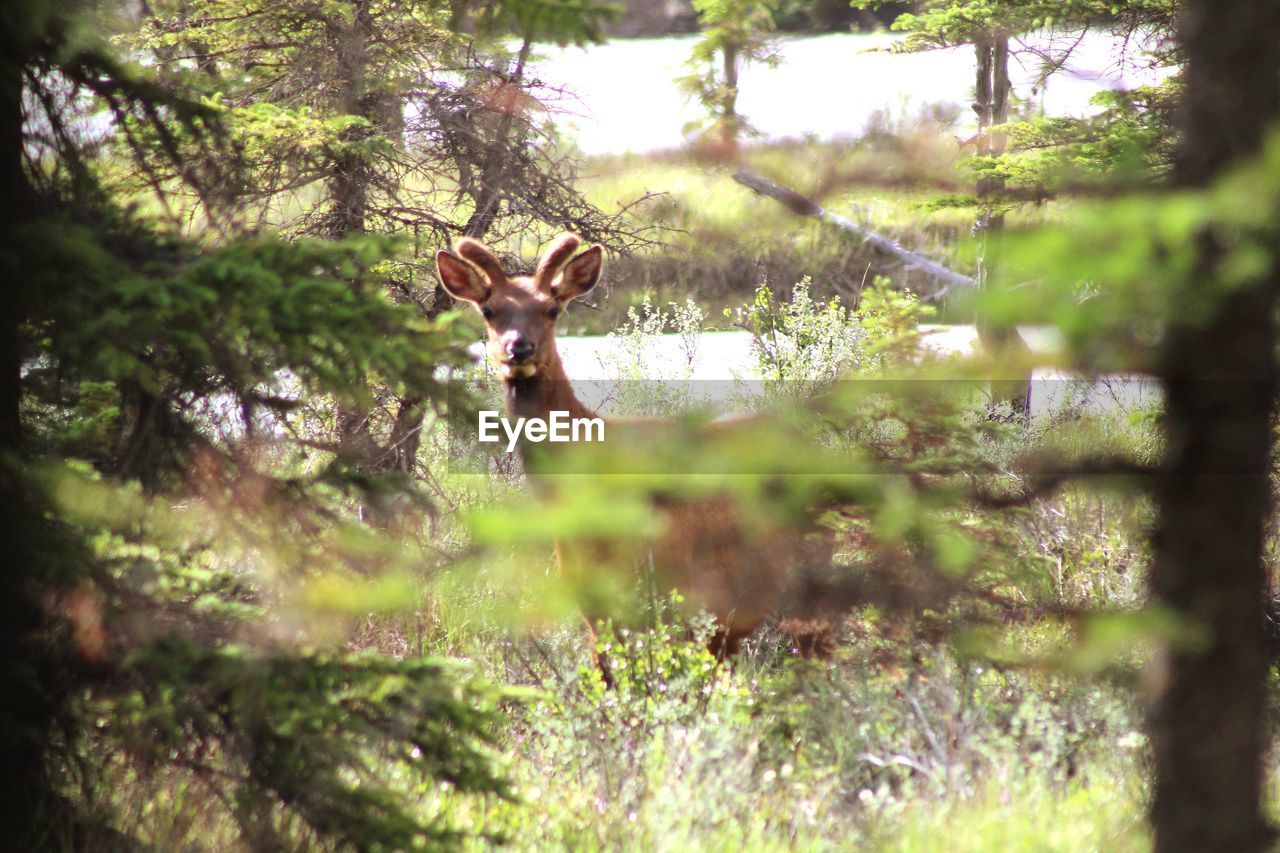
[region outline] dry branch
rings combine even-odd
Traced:
[[[918,271],[943,285],[940,290],[924,298],[935,301],[955,287],[973,287],[977,285],[974,278],[958,273],[844,217],[826,210],[815,202],[792,189],[780,186],[750,171],[740,170],[733,174],[734,180],[756,192],[774,199],[798,215],[818,218],[858,237],[878,251],[896,258],[910,271]]]

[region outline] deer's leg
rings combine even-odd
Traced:
[[[615,682],[607,656],[600,653],[598,625],[604,623],[604,618],[598,614],[605,609],[582,598],[581,579],[586,575],[585,567],[589,565],[607,564],[607,555],[592,554],[590,542],[558,540],[555,544],[555,553],[561,579],[578,588],[580,612],[586,625],[588,637],[588,653],[592,663],[600,673],[602,681],[607,689],[614,689]]]
[[[589,655],[593,664],[600,673],[602,682],[609,691],[615,688],[615,682],[607,656],[601,653],[599,649],[599,632],[597,628],[599,622],[584,613],[583,617],[586,624],[589,638]]]
[[[755,630],[744,630],[740,628],[722,627],[717,628],[708,644],[708,649],[718,661],[726,661],[736,656],[740,649],[741,643]]]
[[[793,647],[804,659],[831,660],[835,649],[835,630],[828,619],[787,619],[780,622],[779,627],[790,639]]]

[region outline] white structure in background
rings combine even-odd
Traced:
[[[735,382],[755,383],[762,379],[751,346],[751,335],[743,330],[700,333],[692,362],[688,360],[684,338],[674,334],[651,336],[645,343],[646,382],[684,383],[689,398],[708,397],[704,402],[732,401]],[[1060,370],[1040,368],[1032,374],[1032,417],[1042,417],[1067,406],[1095,412],[1124,411],[1148,407],[1159,401],[1158,382],[1142,376],[1106,376],[1090,381]],[[619,367],[627,363],[628,355],[618,338],[607,336],[558,337],[557,344],[566,370],[580,398],[591,406],[603,406],[614,395],[616,382],[636,380],[619,374]],[[960,358],[978,353],[977,331],[970,325],[944,326],[925,326],[926,345],[940,354]],[[1059,346],[1051,329],[1022,329],[1023,334],[1035,352],[1050,353]],[[484,363],[484,346],[477,342],[470,350],[479,363]]]

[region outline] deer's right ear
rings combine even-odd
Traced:
[[[489,296],[489,285],[474,266],[449,252],[442,250],[437,252],[436,258],[438,275],[445,290],[455,298],[476,303],[484,302]]]

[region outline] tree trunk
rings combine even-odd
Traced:
[[[509,150],[508,141],[515,118],[513,113],[508,112],[497,119],[485,158],[475,169],[459,167],[462,189],[473,201],[474,209],[461,230],[464,235],[480,239],[488,233],[498,214],[508,178],[505,159]],[[525,37],[514,66],[507,78],[506,85],[519,86],[523,79],[524,69],[531,52],[532,39]],[[436,317],[455,306],[455,302],[437,281],[427,315],[429,319]]]
[[[34,502],[21,477],[22,432],[20,427],[21,377],[20,329],[24,310],[22,287],[29,285],[20,276],[24,245],[14,243],[15,228],[30,221],[36,215],[34,198],[23,168],[23,70],[28,58],[13,48],[22,46],[35,9],[24,6],[4,23],[9,30],[1,34],[10,51],[0,57],[0,233],[0,263],[9,269],[0,278],[0,502],[0,538],[5,544],[6,555],[0,609],[0,646],[5,652],[0,664],[0,767],[4,768],[0,785],[0,837],[10,849],[39,849],[50,845],[58,802],[52,791],[45,760],[53,720],[58,711],[58,670],[53,666],[45,642],[43,613],[36,586],[47,565],[65,566],[65,554],[53,554],[46,539],[50,526]]]
[[[7,242],[24,213],[30,210],[30,200],[25,197],[27,184],[23,169],[22,108],[23,68],[18,58],[0,58],[0,148],[0,168],[3,172],[0,208],[0,240]],[[0,285],[0,453],[15,452],[20,440],[21,358],[19,333],[20,311],[18,290],[21,280],[10,274]]]
[[[389,449],[390,458],[389,463],[390,468],[412,476],[415,468],[417,454],[421,444],[421,428],[426,412],[423,398],[416,395],[409,395],[400,399],[397,414],[392,430],[391,443]]]
[[[725,151],[735,151],[739,140],[739,121],[736,110],[739,78],[738,53],[736,46],[729,44],[723,48],[723,70],[725,85],[725,93],[720,124],[720,143],[725,146]]]
[[[1010,86],[1008,71],[1008,38],[1004,36],[991,36],[975,41],[976,71],[974,108],[978,118],[978,155],[983,156],[997,156],[1005,152],[1006,138],[1004,132],[992,132],[990,128],[1007,123]],[[980,317],[974,322],[979,339],[988,355],[998,363],[1012,362],[1025,365],[1030,358],[1030,349],[1016,329],[992,329]],[[1030,417],[1030,377],[1024,374],[1013,378],[992,378],[992,406],[1007,402],[1015,418],[1025,421]],[[986,243],[988,235],[1002,231],[1004,224],[1004,213],[996,213],[989,207],[983,207],[975,223],[973,232]],[[1004,190],[1004,180],[985,176],[977,182],[976,193],[980,201]],[[984,247],[977,275],[978,287],[984,286],[990,272],[990,256]]]
[[[750,171],[739,170],[733,173],[734,180],[753,191],[774,199],[797,215],[817,218],[843,231],[856,236],[859,240],[887,257],[894,264],[905,267],[908,272],[920,273],[940,287],[935,293],[921,296],[926,301],[939,299],[955,287],[968,288],[977,286],[976,280],[947,268],[919,254],[884,236],[827,209],[792,189],[780,186]],[[886,271],[891,268],[886,264]]]
[[[373,25],[369,1],[355,3],[350,22],[337,22],[333,24],[337,32],[336,47],[339,73],[336,111],[342,114],[355,116],[371,122],[370,126],[353,126],[342,133],[342,142],[353,144],[367,141],[373,133],[371,126],[377,123],[377,101],[365,90]],[[376,179],[374,169],[359,153],[346,152],[335,158],[327,185],[331,208],[328,218],[327,237],[337,240],[368,233],[369,194]],[[372,433],[369,412],[360,406],[340,405],[336,414],[336,427],[343,454],[363,469],[369,467],[380,454]]]
[[[496,218],[506,185],[510,179],[506,159],[509,155],[508,142],[515,119],[514,107],[498,117],[485,160],[476,171],[476,176],[471,185],[464,188],[473,199],[475,207],[463,229],[464,235],[480,239],[486,235]],[[532,49],[532,39],[526,36],[517,57],[515,66],[502,85],[518,87],[523,79],[524,70]],[[443,294],[443,288],[437,287],[437,292]]]
[[[337,39],[339,78],[337,82],[339,89],[336,107],[339,113],[355,116],[377,124],[376,103],[365,90],[369,58],[369,43],[372,31],[371,11],[367,2],[355,4],[351,22],[341,27]],[[328,231],[331,239],[340,239],[367,231],[368,193],[375,179],[372,167],[357,153],[343,153],[332,165],[332,175],[328,183],[328,192],[332,206]],[[342,142],[357,143],[367,140],[371,134],[369,126],[355,126],[343,132]]]
[[[1159,367],[1166,400],[1167,472],[1156,489],[1158,511],[1151,585],[1155,600],[1204,633],[1201,645],[1172,644],[1150,718],[1156,773],[1152,812],[1157,850],[1258,851],[1269,848],[1274,836],[1261,815],[1262,761],[1267,746],[1265,689],[1268,670],[1262,606],[1266,583],[1263,554],[1265,524],[1270,512],[1269,469],[1275,396],[1275,312],[1280,276],[1272,271],[1222,297],[1214,317],[1171,327]],[[1280,5],[1246,0],[1186,0],[1181,25],[1187,59],[1178,182],[1187,188],[1205,185],[1231,165],[1258,152],[1267,127],[1280,113]],[[1187,287],[1212,288],[1223,245],[1213,231],[1200,235],[1200,263]]]

